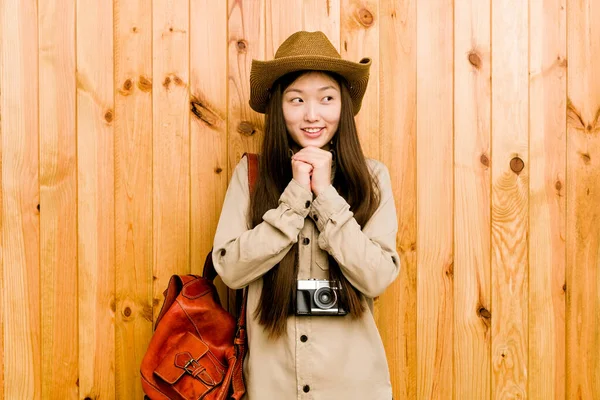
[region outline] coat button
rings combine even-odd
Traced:
[[[223,248],[220,253],[221,257],[225,256],[226,252],[225,248],[224,250]]]
[[[310,243],[310,239],[306,237],[303,239],[303,244],[306,245],[308,245]]]
[[[309,338],[305,335],[301,335],[300,339],[302,342],[306,342],[308,339]]]
[[[309,208],[311,203],[310,201],[306,201],[305,206],[305,208]]]
[[[308,385],[304,385],[303,390],[306,394],[307,393],[310,391],[310,386]]]
[[[313,216],[314,221],[318,221],[318,216],[319,215],[315,214]]]

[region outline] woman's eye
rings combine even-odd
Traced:
[[[290,102],[295,103],[300,103],[304,101],[300,98],[294,98],[290,100],[292,101]]]
[[[327,96],[322,99],[326,102],[329,102],[333,100],[333,97],[331,96]]]

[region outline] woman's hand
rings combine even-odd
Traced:
[[[310,176],[313,170],[313,166],[307,163],[300,161],[292,159],[291,163],[292,169],[293,179],[309,191],[311,191],[311,180]]]
[[[332,155],[329,151],[323,150],[319,148],[311,146],[307,146],[293,155],[292,160],[292,167],[295,162],[299,162],[310,165],[312,167],[312,171],[310,181],[310,190],[317,196],[331,184],[331,177]]]

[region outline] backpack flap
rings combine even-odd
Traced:
[[[199,399],[207,393],[215,388],[222,382],[225,372],[224,368],[211,354],[208,347],[205,343],[190,332],[186,332],[181,338],[165,356],[155,370],[154,373],[158,378],[171,385],[175,391],[185,399]]]

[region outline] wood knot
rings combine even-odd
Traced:
[[[114,299],[112,299],[110,305],[110,310],[111,308],[112,312],[115,312],[116,310],[116,303]]]
[[[555,187],[558,192],[559,191],[562,189],[562,184],[560,180],[558,180],[557,182],[556,180]]]
[[[125,307],[123,311],[123,315],[126,317],[130,317],[132,313],[132,311],[130,307]]]
[[[216,125],[218,121],[218,116],[212,111],[195,96],[192,95],[190,100],[191,110],[193,114],[199,119],[204,122],[211,127]]]
[[[372,25],[374,21],[374,19],[373,15],[369,10],[365,8],[361,8],[358,12],[359,21],[363,26],[368,27]]]
[[[252,136],[256,131],[253,126],[251,122],[247,121],[241,121],[238,126],[238,129],[237,129],[239,133],[248,136]]]
[[[173,79],[176,85],[181,86],[185,86],[184,82],[183,81],[180,77],[176,76],[174,76],[174,79]]]
[[[485,167],[489,167],[489,159],[488,157],[485,153],[480,156],[480,161]]]
[[[580,153],[580,155],[583,161],[586,165],[589,165],[591,161],[591,158],[589,154],[587,153]]]
[[[482,63],[480,56],[478,55],[476,51],[471,51],[468,56],[468,59],[471,65],[472,65],[476,68],[479,69]]]
[[[567,288],[567,287],[566,283],[564,283],[562,288],[563,292],[566,292]]]
[[[40,210],[40,204],[37,204],[37,208],[36,206],[38,213]]]
[[[510,169],[518,175],[522,171],[524,167],[524,163],[522,159],[518,157],[514,157],[510,162]]]
[[[137,85],[139,89],[145,92],[150,92],[152,89],[152,83],[149,79],[144,76],[140,75],[138,80]]]
[[[169,30],[171,32],[175,31],[174,30],[173,27],[170,27]]]
[[[132,32],[137,33],[138,29],[138,28],[134,26],[133,28],[132,26]]]
[[[445,272],[446,276],[452,279],[453,277],[453,262],[450,262]]]
[[[218,167],[216,168],[215,169],[215,173],[218,174],[219,174],[223,171],[222,168]]]
[[[564,68],[568,67],[568,62],[566,58],[564,58],[559,55],[558,57],[557,55],[557,62],[560,67]]]
[[[171,79],[168,75],[163,82],[163,88],[164,86],[167,90],[168,89],[171,82]]]
[[[110,123],[113,121],[113,112],[110,110],[109,110],[105,113],[104,117],[107,122]]]
[[[490,319],[491,317],[491,312],[484,307],[482,306],[477,310],[479,317],[486,319]]]
[[[238,52],[242,53],[246,52],[247,48],[247,43],[245,40],[241,39],[239,40],[238,40],[236,45],[237,45]]]
[[[123,87],[125,91],[130,91],[133,85],[131,79],[127,79],[124,83]]]

